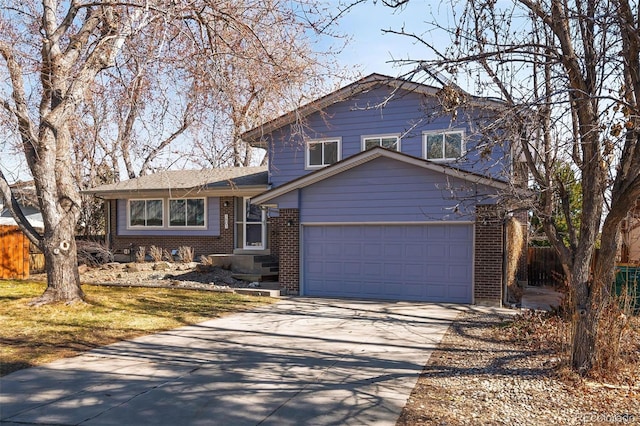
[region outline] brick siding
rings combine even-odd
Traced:
[[[475,239],[475,247],[474,300],[476,304],[496,306],[500,306],[502,301],[503,261],[504,257],[503,246],[503,214],[500,208],[494,205],[477,205],[476,210]]]

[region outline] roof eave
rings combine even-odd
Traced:
[[[141,198],[160,197],[164,198],[169,197],[173,198],[194,197],[231,196],[252,196],[263,192],[268,189],[268,185],[253,185],[248,186],[221,188],[210,188],[206,189],[200,188],[170,189],[117,190],[107,190],[103,191],[87,190],[80,192],[84,195],[92,195],[99,198],[106,199],[122,199]]]
[[[262,138],[278,129],[300,120],[333,104],[345,100],[374,86],[382,84],[386,84],[397,89],[402,89],[432,96],[436,95],[441,89],[436,87],[384,75],[374,73],[309,103],[248,131],[240,135],[241,139],[247,142],[253,147],[268,149],[267,143]],[[500,100],[473,96],[469,101],[470,105],[481,107],[505,108],[505,104]]]

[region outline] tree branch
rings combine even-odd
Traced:
[[[0,193],[4,199],[9,202],[6,205],[12,216],[20,228],[30,241],[41,250],[43,249],[42,243],[43,241],[42,237],[34,227],[33,227],[25,216],[7,181],[1,169],[0,171]]]

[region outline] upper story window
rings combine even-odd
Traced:
[[[204,198],[190,198],[188,199],[173,199],[169,200],[169,227],[205,227],[205,202]]]
[[[324,139],[322,140],[316,140],[308,141],[306,147],[306,168],[311,169],[323,167],[330,165],[340,160],[340,151],[341,139]]]
[[[400,140],[399,136],[395,135],[383,135],[379,136],[362,136],[362,151],[367,150],[377,146],[380,146],[389,149],[400,151]]]
[[[163,227],[163,199],[150,199],[148,200],[129,200],[129,227]]]
[[[423,143],[424,157],[429,160],[453,160],[462,156],[464,152],[464,131],[457,131],[435,132],[423,133]]]

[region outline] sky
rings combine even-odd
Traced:
[[[360,66],[363,74],[378,73],[394,76],[410,71],[412,67],[398,68],[392,61],[405,59],[420,60],[433,59],[433,54],[424,46],[407,36],[385,33],[384,29],[400,30],[404,28],[407,32],[426,37],[431,41],[436,37],[435,33],[429,32],[426,23],[431,20],[432,13],[438,15],[446,21],[446,11],[437,9],[439,2],[420,0],[413,0],[401,9],[393,9],[382,4],[378,1],[370,0],[366,3],[357,5],[344,15],[338,23],[337,29],[351,37],[351,41],[339,57],[340,64],[351,66]],[[443,45],[449,41],[443,38],[438,44]]]

